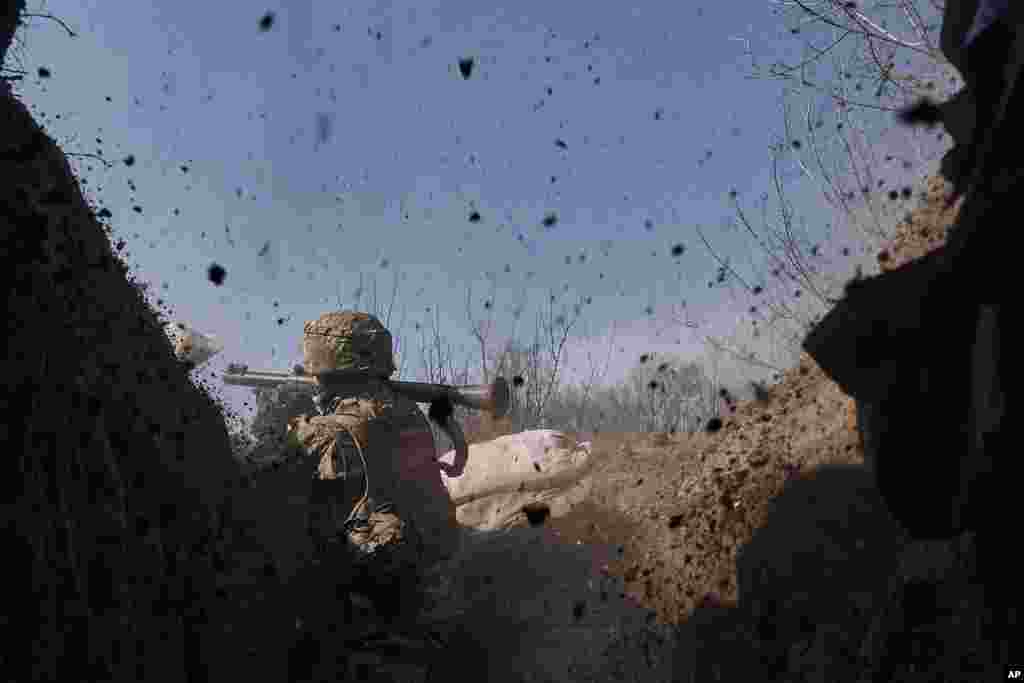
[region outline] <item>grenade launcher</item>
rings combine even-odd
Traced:
[[[504,378],[500,377],[490,384],[457,386],[427,383],[385,380],[394,391],[417,403],[432,403],[446,401],[473,409],[486,411],[495,417],[504,417],[510,408],[510,395],[508,385]],[[222,377],[225,384],[250,387],[256,389],[267,389],[285,386],[306,389],[312,393],[319,381],[338,382],[352,381],[358,377],[352,371],[331,371],[315,375],[306,374],[299,365],[292,372],[265,370],[253,370],[244,365],[230,364]],[[450,414],[439,426],[448,434],[455,446],[456,456],[454,466],[441,465],[450,476],[459,476],[468,458],[468,448],[461,427]]]

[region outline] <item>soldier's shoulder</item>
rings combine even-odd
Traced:
[[[389,401],[386,396],[378,392],[374,392],[369,394],[341,399],[336,402],[329,416],[338,416],[353,419],[370,419],[387,408]]]
[[[332,407],[331,414],[341,414],[354,408],[358,408],[365,403],[367,399],[360,397],[348,397],[336,399]]]
[[[288,433],[293,440],[305,443],[313,440],[317,440],[332,436],[334,432],[341,430],[350,425],[359,422],[361,418],[357,415],[341,413],[331,413],[323,416],[317,415],[313,416],[303,415],[293,419],[289,422]]]
[[[415,405],[405,396],[397,391],[386,382],[369,389],[358,398],[346,399],[353,402],[349,405],[359,405],[365,409],[386,410],[404,409],[409,405]]]

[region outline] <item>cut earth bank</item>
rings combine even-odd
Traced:
[[[23,409],[10,417],[12,437],[22,442],[20,458],[9,458],[3,480],[11,487],[5,535],[10,584],[34,599],[5,602],[5,671],[25,671],[25,680],[285,680],[283,651],[292,630],[273,550],[297,541],[302,511],[288,502],[297,481],[266,482],[255,496],[239,487],[221,406],[177,364],[161,324],[118,257],[100,213],[86,201],[64,155],[8,86],[0,80],[0,177],[0,194],[9,312],[6,405]],[[970,538],[932,546],[907,543],[880,509],[858,460],[846,399],[806,360],[784,378],[767,404],[740,405],[718,434],[693,437],[597,436],[590,498],[569,514],[544,526],[470,540],[454,594],[472,597],[462,642],[486,645],[493,680],[507,679],[536,653],[548,679],[687,680],[690,669],[702,680],[804,676],[837,681],[881,667],[877,653],[896,648],[885,634],[905,630],[908,577],[942,574],[940,601],[963,598],[931,631],[929,646],[966,658],[972,645],[973,605],[964,567],[970,564]],[[932,182],[916,218],[890,252],[891,260],[941,241],[952,214],[936,208],[944,188]],[[0,14],[0,46],[6,49],[24,3],[5,3]],[[677,629],[656,622],[678,623],[708,591],[720,595],[726,606],[703,608]],[[934,657],[931,666],[958,672],[963,662]],[[786,484],[787,466],[796,463],[805,474]],[[864,656],[856,667],[843,657]],[[896,649],[918,646],[905,638]]]
[[[737,405],[717,433],[694,436],[597,434],[587,500],[567,515],[547,523],[548,532],[564,542],[589,544],[602,551],[594,563],[606,565],[604,572],[623,581],[626,598],[656,615],[653,621],[670,627],[672,675],[677,680],[786,680],[856,681],[865,680],[978,680],[992,671],[993,652],[979,633],[984,609],[976,575],[974,536],[970,532],[949,541],[912,542],[890,516],[863,464],[852,401],[806,355],[771,388],[769,399]],[[878,255],[883,270],[893,269],[942,245],[963,201],[946,206],[951,186],[937,176],[928,180],[916,209],[897,228],[894,240]],[[651,641],[649,634],[625,634],[606,654],[610,661],[629,651],[631,640]],[[644,657],[630,656],[632,671],[643,670]]]
[[[939,674],[974,678],[993,656],[978,631],[983,608],[974,577],[973,535],[967,534],[948,542],[912,542],[887,511],[863,465],[852,401],[805,355],[771,390],[768,399],[738,404],[717,433],[692,435],[600,434],[593,438],[591,462],[578,492],[539,527],[514,530],[500,544],[482,537],[461,556],[452,597],[478,601],[474,621],[482,630],[507,620],[515,628],[494,630],[485,649],[505,652],[494,680],[515,680],[525,672],[515,662],[533,659],[551,680],[733,680],[754,676],[761,680],[928,680]],[[883,269],[895,268],[941,245],[960,205],[946,206],[950,186],[940,178],[931,178],[909,220],[899,224],[892,244],[878,256]]]

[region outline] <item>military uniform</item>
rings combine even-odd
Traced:
[[[298,416],[289,425],[289,445],[315,463],[313,503],[309,531],[319,545],[343,539],[349,543],[353,559],[358,565],[369,564],[377,554],[406,556],[430,563],[447,554],[455,524],[454,507],[441,480],[431,432],[416,404],[395,393],[384,382],[369,380],[347,389],[351,395],[335,398],[323,416]],[[433,477],[422,476],[433,470]]]
[[[385,617],[404,620],[415,616],[420,596],[419,583],[425,569],[454,551],[458,532],[454,506],[442,482],[432,432],[417,404],[394,391],[385,379],[394,372],[390,334],[376,318],[364,313],[344,311],[322,315],[304,326],[304,371],[321,377],[315,400],[320,416],[302,415],[289,421],[288,441],[291,458],[309,462],[312,487],[307,530],[321,558],[344,558],[343,562],[328,561],[339,570],[336,578],[372,599]],[[338,370],[330,379],[318,374]]]

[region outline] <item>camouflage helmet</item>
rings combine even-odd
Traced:
[[[377,318],[369,314],[355,311],[338,311],[324,314],[314,321],[307,321],[304,326],[303,347],[304,371],[310,375],[330,370],[354,370],[381,377],[390,377],[396,369],[393,358],[391,334]]]

